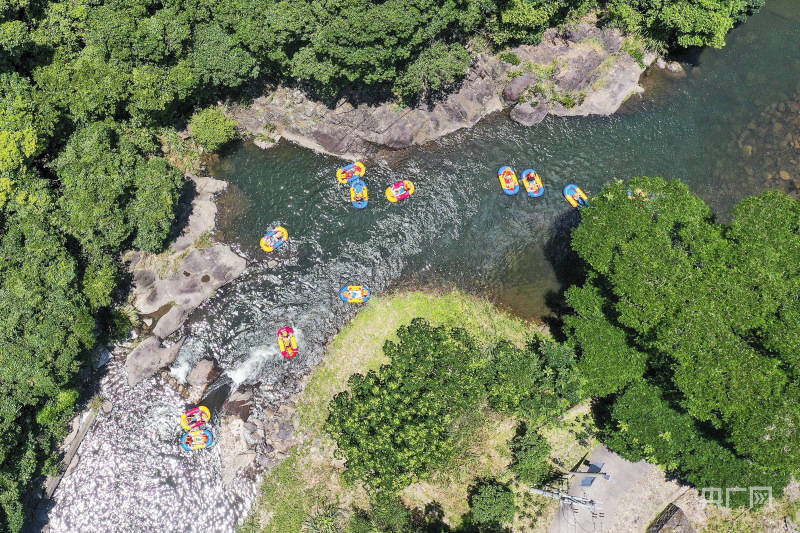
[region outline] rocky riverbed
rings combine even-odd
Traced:
[[[783,190],[796,198],[800,196],[800,90],[789,100],[772,104],[762,111],[758,117],[749,122],[737,141],[738,147],[745,157],[743,167],[748,177],[765,181],[769,187]]]
[[[254,136],[256,144],[266,148],[282,137],[313,150],[352,159],[368,156],[383,148],[400,149],[423,144],[459,129],[471,126],[490,114],[510,108],[511,119],[530,127],[548,115],[567,116],[614,113],[627,98],[641,90],[638,84],[639,77],[656,55],[637,50],[617,29],[598,28],[594,19],[590,16],[570,28],[546,30],[540,45],[520,46],[502,54],[478,53],[459,87],[431,105],[422,103],[412,109],[391,101],[378,104],[350,102],[346,97],[331,107],[312,99],[301,89],[279,86],[254,101],[251,106],[234,108],[232,114],[242,128]],[[664,67],[679,69],[679,65],[665,63]]]

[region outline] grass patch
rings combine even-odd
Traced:
[[[194,244],[195,248],[201,250],[206,249],[212,246],[213,242],[210,233],[206,231],[201,234],[196,240]]]
[[[637,63],[642,68],[647,67],[644,61],[645,49],[644,43],[640,39],[634,38],[626,38],[621,49],[628,53]]]
[[[515,66],[520,65],[521,60],[515,53],[508,51],[499,54],[498,59],[503,62],[508,63]]]

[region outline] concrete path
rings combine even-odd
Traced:
[[[605,446],[598,446],[588,459],[588,463],[597,464],[603,463],[602,472],[609,474],[608,480],[602,476],[590,477],[577,475],[572,477],[570,483],[569,494],[594,500],[596,504],[594,512],[587,508],[562,504],[549,530],[550,533],[590,533],[611,532],[609,525],[618,522],[614,519],[617,514],[624,513],[626,509],[618,509],[618,502],[655,467],[643,461],[633,463],[608,450]],[[584,465],[578,469],[586,472],[597,471]],[[594,479],[590,486],[581,486],[581,482]]]

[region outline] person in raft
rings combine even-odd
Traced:
[[[360,201],[364,199],[364,195],[363,192],[356,192],[354,195],[354,201]]]

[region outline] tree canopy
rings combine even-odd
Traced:
[[[729,226],[716,223],[708,206],[682,183],[654,178],[635,178],[627,185],[619,181],[607,184],[583,215],[581,225],[573,232],[573,247],[590,269],[585,285],[569,289],[566,299],[576,313],[564,320],[582,355],[578,365],[587,381],[586,392],[610,402],[612,442],[635,457],[650,457],[700,486],[747,486],[747,480],[768,480],[778,488],[795,469],[800,457],[800,408],[797,404],[799,363],[797,321],[800,297],[800,202],[774,190],[739,202]]]

